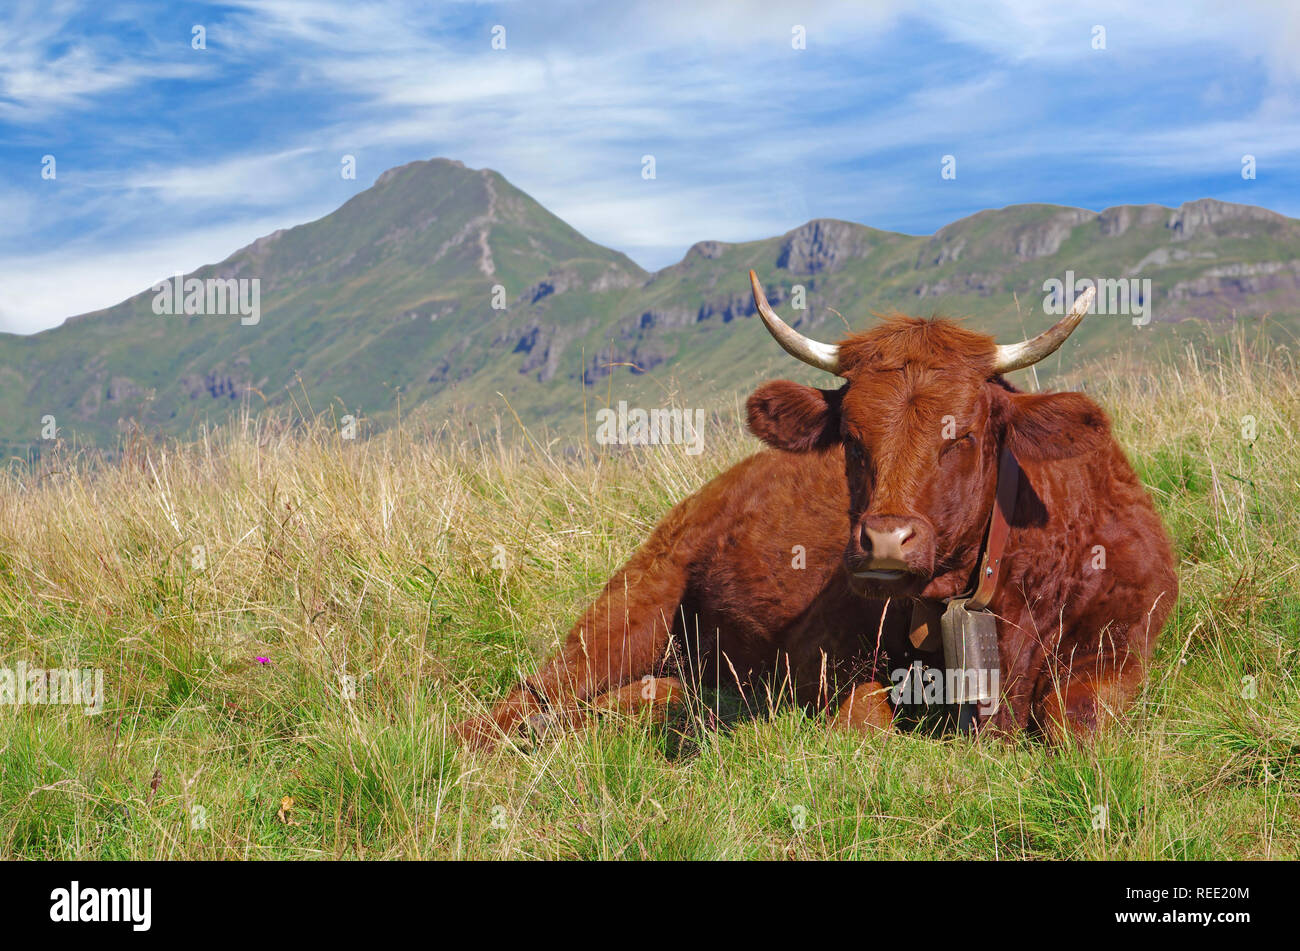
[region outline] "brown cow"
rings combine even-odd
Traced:
[[[486,745],[531,723],[579,722],[596,710],[650,707],[657,712],[681,698],[684,671],[704,684],[725,683],[752,697],[756,687],[789,692],[804,706],[827,708],[832,724],[864,730],[891,726],[897,704],[885,685],[914,664],[942,667],[938,639],[914,634],[913,617],[969,590],[987,538],[1004,448],[1019,466],[1006,545],[991,604],[1000,659],[1000,706],[984,710],[983,725],[1004,731],[1089,735],[1133,699],[1178,590],[1171,548],[1158,516],[1113,436],[1105,412],[1082,393],[1022,393],[1001,376],[1051,354],[1084,317],[1091,293],[1057,325],[1032,340],[1006,347],[948,320],[894,317],[833,347],[805,338],[773,313],[754,274],[750,273],[756,305],[769,331],[791,355],[844,379],[839,389],[823,390],[780,380],[762,385],[748,400],[748,428],[771,447],[738,463],[671,510],[575,625],[559,653],[486,715],[460,724],[459,735],[472,745]]]

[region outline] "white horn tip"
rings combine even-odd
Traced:
[[[994,361],[994,373],[1005,373],[1025,368],[1044,359],[1060,347],[1091,309],[1096,293],[1095,286],[1087,288],[1075,302],[1070,312],[1052,327],[1032,339],[1015,344],[997,346]]]

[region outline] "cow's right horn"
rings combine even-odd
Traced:
[[[785,351],[803,362],[833,374],[839,374],[839,346],[825,344],[804,336],[784,322],[773,310],[769,304],[754,270],[749,271],[756,308],[767,329]]]

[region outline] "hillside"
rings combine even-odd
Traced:
[[[455,161],[435,159],[392,169],[330,216],[264,237],[192,278],[260,278],[260,320],[246,326],[238,317],[156,315],[152,290],[31,337],[0,335],[0,444],[9,455],[39,454],[41,418],[53,414],[62,438],[111,447],[126,429],[180,434],[204,419],[222,423],[245,399],[252,408],[291,406],[301,413],[353,413],[383,427],[398,416],[434,428],[447,419],[489,430],[513,412],[527,424],[573,432],[595,406],[623,399],[642,405],[724,406],[766,375],[816,379],[781,354],[754,321],[745,272],[758,269],[773,300],[803,330],[832,341],[845,332],[837,311],[854,327],[866,326],[875,311],[970,315],[975,325],[1007,339],[1045,327],[1043,281],[1066,276],[1150,279],[1150,325],[1136,327],[1129,316],[1090,317],[1044,374],[1114,351],[1140,352],[1178,333],[1177,325],[1193,317],[1226,326],[1234,319],[1271,314],[1279,327],[1294,327],[1300,315],[1300,222],[1254,207],[1201,199],[1179,207],[1124,206],[1096,212],[1050,205],[1023,205],[981,212],[926,236],[909,236],[836,220],[817,219],[778,237],[736,244],[702,240],[676,264],[649,275],[624,255],[591,242],[492,170],[472,170]],[[807,311],[789,309],[793,286],[806,288]]]
[[[559,457],[522,443],[433,442],[404,427],[346,445],[324,421],[294,430],[267,416],[165,452],[135,453],[105,466],[74,459],[44,480],[0,470],[0,664],[103,669],[102,713],[88,716],[78,707],[0,707],[0,860],[431,858],[869,859],[1300,859],[1300,594],[1297,590],[1300,387],[1294,351],[1258,350],[1239,334],[1231,349],[1179,359],[1154,381],[1137,378],[1119,357],[1090,379],[1179,551],[1180,594],[1135,704],[1117,730],[1094,744],[1051,750],[1034,741],[978,742],[903,732],[863,739],[789,705],[712,687],[691,695],[690,715],[664,729],[610,717],[586,732],[549,737],[533,752],[460,753],[449,743],[449,725],[494,703],[551,651],[605,582],[676,502],[758,446],[735,425],[720,429],[699,457],[669,447]],[[1256,439],[1242,439],[1240,419],[1256,418]]]

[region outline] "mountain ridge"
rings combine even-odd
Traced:
[[[700,240],[675,263],[649,273],[624,254],[591,241],[492,169],[471,169],[456,160],[433,158],[391,168],[329,215],[260,238],[186,277],[259,280],[263,314],[254,328],[224,317],[162,316],[151,312],[152,289],[31,336],[0,335],[0,445],[35,452],[41,418],[54,415],[63,433],[106,446],[131,426],[173,433],[228,412],[231,401],[258,397],[285,407],[295,385],[317,409],[331,404],[385,423],[400,403],[430,425],[447,416],[500,414],[506,399],[526,423],[571,426],[598,383],[612,394],[613,374],[630,398],[650,399],[665,373],[696,402],[715,402],[771,366],[792,375],[763,334],[720,331],[755,314],[745,271],[756,268],[775,306],[787,305],[799,286],[807,309],[786,309],[787,320],[813,334],[839,340],[845,321],[862,325],[874,311],[943,312],[979,319],[981,329],[1005,336],[1042,328],[1043,281],[1052,277],[1151,278],[1153,323],[1144,340],[1129,336],[1128,323],[1099,315],[1085,322],[1063,357],[1072,362],[1114,347],[1143,346],[1187,318],[1228,319],[1271,313],[1285,324],[1300,323],[1300,222],[1264,208],[1205,198],[1171,206],[1122,204],[1098,211],[1039,203],[987,209],[951,222],[930,235],[911,235],[832,218],[816,218],[777,236],[742,242]]]

